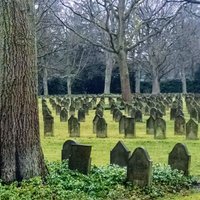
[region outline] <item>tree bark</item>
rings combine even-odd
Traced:
[[[140,67],[138,67],[136,71],[135,78],[135,91],[136,93],[140,93],[140,78],[141,74]]]
[[[186,78],[185,69],[186,68],[182,67],[181,71],[181,75],[182,89],[182,93],[185,94],[187,93],[187,87]]]
[[[112,72],[114,64],[113,57],[112,53],[108,52],[105,52],[106,60],[106,64],[105,77],[104,90],[104,94],[110,94],[111,80],[112,76]]]
[[[121,50],[120,51],[118,55],[119,68],[120,74],[120,78],[121,86],[122,96],[123,100],[127,102],[131,102],[132,98],[130,85],[129,72],[127,62],[127,55],[125,51]]]
[[[160,92],[160,82],[158,76],[156,75],[157,76],[153,76],[152,85],[152,94],[159,94]]]
[[[0,93],[0,178],[5,182],[11,182],[17,180],[27,179],[34,176],[45,175],[46,171],[43,154],[40,143],[39,126],[36,83],[37,77],[35,38],[34,8],[34,4],[32,0],[2,0],[0,3],[0,20],[3,37],[3,51],[0,51],[2,59],[0,65],[2,76],[3,77],[0,81],[1,88]]]
[[[48,96],[48,74],[47,67],[44,66],[43,71],[43,84],[44,96]]]
[[[71,77],[69,75],[67,78],[67,93],[70,97],[72,93],[71,88]]]

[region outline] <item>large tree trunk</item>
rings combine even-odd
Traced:
[[[0,69],[3,77],[0,81],[1,88],[0,93],[0,178],[5,182],[10,182],[17,180],[27,179],[34,176],[43,175],[46,173],[46,169],[40,142],[37,97],[36,81],[37,77],[35,40],[34,17],[34,6],[33,1],[29,0],[2,0],[0,3],[0,23],[2,31],[3,49],[0,53],[2,58],[0,65]]]
[[[182,66],[181,75],[182,89],[182,93],[185,94],[187,93],[187,86],[186,79],[185,68],[183,67]]]
[[[67,78],[67,93],[70,97],[72,93],[71,88],[71,77],[69,75]]]
[[[156,75],[157,76],[153,76],[152,83],[152,94],[159,94],[160,92],[160,84],[158,76]]]
[[[140,78],[141,74],[140,67],[138,67],[135,73],[135,91],[136,93],[140,93]]]
[[[44,66],[43,71],[43,84],[44,96],[48,96],[48,74],[47,67]]]
[[[127,62],[127,55],[125,51],[121,50],[120,51],[118,55],[119,68],[120,74],[120,78],[121,86],[122,96],[123,100],[127,102],[131,102],[132,97],[131,92],[130,84],[129,73]]]
[[[105,52],[106,60],[106,66],[105,77],[104,90],[104,94],[110,94],[110,90],[111,82],[112,72],[114,64],[113,57],[112,53],[108,52]]]

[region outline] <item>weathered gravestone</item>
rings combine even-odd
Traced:
[[[190,119],[186,124],[186,139],[195,139],[193,140],[198,139],[198,124],[192,119]]]
[[[72,140],[67,140],[63,145],[61,155],[61,160],[65,160],[69,159],[69,158],[71,154],[71,146],[72,144],[76,144],[76,142]]]
[[[186,130],[186,123],[184,117],[179,115],[180,116],[176,116],[175,118],[174,125],[174,134],[177,135],[184,135]]]
[[[56,115],[60,115],[60,113],[62,108],[58,103],[56,106]]]
[[[123,115],[120,120],[119,123],[119,132],[120,134],[124,134],[125,132],[125,123],[126,117],[127,116]]]
[[[70,116],[75,115],[75,108],[72,104],[69,109],[70,115]]]
[[[53,116],[49,113],[45,113],[44,117],[43,115],[44,127],[44,135],[47,136],[53,136],[54,134],[54,120]]]
[[[118,110],[114,113],[113,114],[113,118],[115,122],[119,122],[123,114],[122,113],[120,110]]]
[[[185,145],[181,143],[177,143],[172,150],[169,155],[168,162],[172,169],[177,169],[183,171],[184,175],[188,176],[189,174],[189,169],[191,161],[191,156],[188,151],[186,146]]]
[[[176,107],[172,107],[170,111],[170,120],[174,120],[176,116],[177,108]]]
[[[71,138],[72,137],[80,137],[80,122],[79,124],[77,117],[76,119],[73,115],[69,118],[68,123],[68,132]]]
[[[156,119],[157,111],[157,109],[153,107],[153,108],[150,109],[150,116],[151,116],[155,119]]]
[[[81,107],[78,111],[78,121],[81,122],[85,122],[85,110],[82,108]]]
[[[166,124],[165,120],[161,118],[157,118],[155,121],[155,127],[154,138],[157,139],[165,139],[166,137]]]
[[[192,107],[190,111],[190,118],[196,120],[198,123],[198,112],[196,108]]]
[[[155,131],[155,119],[151,116],[147,119],[146,124],[146,134],[150,134],[154,135]]]
[[[130,154],[130,152],[122,141],[119,141],[111,151],[110,154],[110,164],[114,164],[118,165],[122,167],[127,167],[128,161]]]
[[[89,173],[91,166],[91,157],[90,159],[91,151],[92,147],[87,145],[73,144],[71,146],[71,154],[69,158],[69,169],[73,170],[77,170],[77,171],[86,175]]]
[[[93,133],[96,133],[96,126],[97,122],[101,117],[99,115],[95,115],[95,116],[93,120]]]
[[[141,147],[137,147],[131,156],[128,161],[127,172],[127,179],[128,181],[133,183],[133,184],[141,187],[150,186],[152,181],[152,162],[147,151],[143,148]]]
[[[95,115],[100,115],[98,116],[103,117],[103,112],[104,114],[103,109],[104,108],[96,108]]]
[[[128,138],[132,138],[136,137],[135,130],[135,119],[133,118],[127,117],[125,120],[125,137]]]
[[[106,138],[107,136],[107,124],[104,118],[101,117],[97,120],[96,125],[96,136],[99,138]]]
[[[142,111],[140,110],[136,110],[135,113],[135,122],[142,122]]]
[[[66,122],[68,119],[68,110],[67,112],[66,108],[63,108],[60,113],[60,122]]]

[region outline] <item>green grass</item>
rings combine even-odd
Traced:
[[[44,137],[43,128],[43,122],[41,110],[41,100],[39,101],[40,117],[40,121],[41,141],[44,154],[46,160],[51,161],[57,161],[61,160],[61,152],[62,146],[65,141],[69,139],[73,139],[79,143],[92,145],[92,164],[99,166],[109,164],[110,151],[120,139],[123,141],[130,151],[133,151],[136,147],[143,146],[148,152],[150,156],[154,163],[158,163],[167,164],[168,160],[168,155],[172,149],[175,144],[179,142],[186,144],[191,155],[191,175],[200,176],[200,161],[199,156],[200,144],[200,140],[186,140],[184,136],[174,136],[174,121],[170,121],[169,116],[169,111],[167,111],[167,115],[163,118],[167,121],[167,139],[163,140],[155,140],[152,135],[146,135],[146,120],[149,116],[145,116],[142,123],[136,123],[136,139],[125,139],[123,135],[119,134],[118,128],[118,124],[112,120],[112,116],[109,111],[104,111],[104,116],[108,125],[108,137],[103,139],[99,138],[96,138],[95,134],[92,133],[92,121],[95,115],[95,111],[90,109],[88,117],[86,115],[86,122],[81,122],[81,138],[69,138],[67,122],[60,122],[59,116],[55,114],[55,110],[54,112],[48,102],[48,105],[51,110],[54,117],[54,137]],[[172,199],[179,200],[177,199],[190,200],[188,199],[200,200],[200,193],[193,193],[189,192],[191,193],[182,194],[170,197],[164,199]],[[190,118],[184,106],[184,110],[186,121]]]
[[[119,133],[118,128],[118,124],[112,120],[112,116],[109,111],[104,111],[104,116],[107,122],[108,126],[108,138],[96,138],[95,134],[92,133],[92,121],[95,114],[95,110],[90,110],[89,114],[86,118],[86,122],[81,122],[81,138],[69,138],[68,130],[68,126],[67,122],[60,122],[59,116],[55,114],[55,111],[51,110],[54,117],[54,137],[44,137],[43,130],[43,121],[41,111],[41,102],[39,103],[40,113],[40,120],[41,140],[42,146],[46,160],[51,161],[57,161],[61,159],[61,152],[62,146],[65,141],[69,139],[73,139],[79,143],[92,145],[92,164],[97,165],[105,165],[109,163],[109,159],[110,151],[120,139],[123,141],[130,151],[133,151],[137,146],[142,146],[148,151],[150,156],[154,163],[163,163],[167,164],[168,160],[168,155],[171,150],[176,143],[180,142],[186,144],[191,155],[191,175],[200,175],[200,161],[199,156],[200,144],[200,140],[186,140],[184,136],[174,136],[174,122],[169,120],[169,111],[167,111],[167,115],[163,118],[167,121],[167,139],[161,140],[157,140],[153,138],[153,135],[146,135],[146,120],[149,116],[145,116],[142,123],[136,123],[136,139],[125,139],[123,135]],[[189,120],[189,115],[185,112],[186,120]],[[48,104],[50,108],[50,104]]]

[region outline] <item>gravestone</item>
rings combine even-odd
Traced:
[[[125,137],[128,138],[132,138],[136,137],[135,130],[135,119],[133,118],[127,117],[125,120]]]
[[[111,151],[110,154],[110,164],[115,164],[120,166],[121,167],[127,167],[129,156],[130,156],[130,152],[122,141],[119,141]]]
[[[101,118],[99,115],[95,115],[94,119],[93,120],[93,133],[96,133],[96,126],[97,122],[99,119],[100,118]]]
[[[104,118],[100,117],[97,121],[96,126],[96,136],[99,138],[106,138],[107,136],[107,124]]]
[[[101,108],[96,108],[95,115],[100,115],[98,116],[103,117],[103,109]]]
[[[156,113],[156,118],[162,118],[163,117],[163,113],[159,110],[157,110]]]
[[[150,186],[152,181],[152,162],[147,151],[143,148],[141,147],[137,147],[131,156],[128,161],[127,172],[127,179],[128,181],[133,183],[133,184],[141,187]]]
[[[177,135],[185,135],[186,131],[186,123],[184,117],[179,115],[180,116],[176,116],[174,122],[174,134]]]
[[[54,134],[54,119],[53,117],[50,113],[46,113],[43,118],[44,122],[44,135],[47,136],[53,136]]]
[[[68,132],[71,138],[72,137],[80,137],[80,122],[79,124],[77,117],[76,119],[73,115],[69,118],[68,123]]]
[[[157,139],[165,139],[166,137],[166,124],[165,120],[161,118],[157,118],[155,121],[155,127],[154,138]]]
[[[91,164],[91,157],[90,159],[91,151],[92,147],[87,145],[73,144],[71,146],[71,154],[69,158],[69,169],[73,170],[77,170],[77,171],[86,175],[90,172]]]
[[[172,169],[177,169],[183,171],[184,175],[188,176],[189,175],[189,171],[191,160],[191,156],[188,151],[186,146],[185,145],[181,143],[177,143],[172,150],[169,155],[168,162]]]
[[[142,122],[142,111],[140,110],[136,110],[135,113],[135,122]]]
[[[65,160],[69,159],[69,158],[71,154],[71,146],[72,144],[76,144],[76,142],[72,140],[67,140],[67,142],[66,140],[64,144],[63,144],[61,156],[61,160]]]
[[[154,135],[155,131],[155,119],[151,116],[147,119],[146,124],[146,134],[150,134]]]
[[[113,118],[115,122],[119,122],[123,114],[122,113],[120,110],[118,110],[114,113],[113,114]]]
[[[85,110],[82,108],[81,107],[78,111],[78,121],[81,122],[85,122]]]
[[[196,108],[192,107],[190,111],[190,118],[191,118],[197,121],[198,123],[198,112]]]
[[[119,123],[119,132],[120,134],[124,134],[125,132],[125,123],[126,117],[127,116],[123,115],[120,120]]]
[[[170,120],[174,120],[176,116],[177,108],[176,107],[172,107],[170,111]]]
[[[198,124],[192,119],[190,119],[186,124],[186,139],[190,139],[193,140],[198,139]]]
[[[70,116],[75,115],[75,108],[72,104],[69,109],[70,115]]]
[[[68,110],[67,112],[66,108],[63,108],[60,113],[60,122],[67,122],[68,118]]]
[[[150,116],[151,116],[155,119],[156,119],[157,111],[157,109],[153,107],[153,108],[150,109]]]
[[[60,115],[60,113],[62,108],[58,103],[56,106],[56,115]]]

